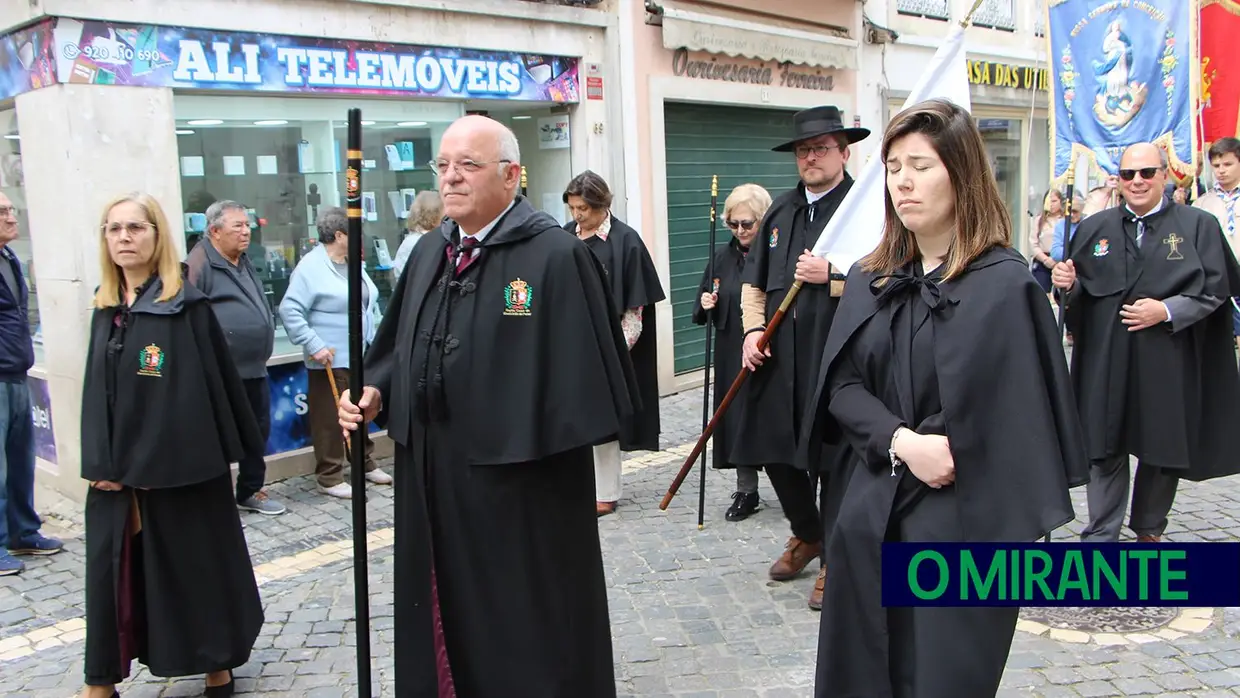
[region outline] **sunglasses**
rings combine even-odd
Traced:
[[[1120,169],[1119,174],[1120,178],[1125,181],[1132,181],[1139,172],[1142,180],[1150,180],[1163,168],[1159,167],[1146,167],[1138,169]]]
[[[730,220],[725,220],[725,225],[732,230],[742,229],[747,231],[751,229],[755,226],[756,222],[755,220]]]

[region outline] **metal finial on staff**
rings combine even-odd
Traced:
[[[346,188],[348,248],[348,294],[350,377],[350,396],[355,405],[359,403],[364,388],[363,377],[362,255],[363,251],[363,215],[361,195],[362,162],[361,125],[361,109],[353,108],[348,111]],[[368,563],[365,482],[365,448],[360,444],[354,447],[350,443],[349,453],[351,465],[354,563],[355,615],[359,698],[370,698],[372,694],[368,579]],[[368,425],[364,423],[360,425],[363,445]]]
[[[520,172],[520,190],[522,197],[528,197],[528,180],[526,167],[522,165]]]
[[[970,10],[960,22],[960,26],[963,28],[968,26],[971,22],[972,17],[980,7],[985,0],[975,0],[975,1]]]
[[[703,399],[703,431],[707,429],[711,412],[710,407],[713,327],[713,313],[717,311],[717,306],[706,314],[706,323],[704,380]],[[712,175],[709,223],[708,270],[707,278],[713,293],[716,292],[714,263],[716,240],[717,221],[718,175]],[[705,449],[701,450],[698,522],[699,531],[704,527],[704,511],[706,476],[706,458]]]

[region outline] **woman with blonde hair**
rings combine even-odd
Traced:
[[[883,543],[1032,542],[1075,518],[1068,490],[1089,480],[1088,462],[1065,357],[1052,310],[1021,255],[1011,248],[1011,223],[988,162],[984,142],[969,112],[946,100],[930,100],[910,107],[891,120],[880,149],[886,167],[885,228],[875,251],[852,267],[826,346],[817,388],[804,428],[812,438],[850,446],[852,472],[826,553],[828,568],[845,571],[826,578],[819,644],[815,695],[936,698],[994,696],[999,686],[1018,619],[1019,607],[903,607],[884,598],[884,581],[908,579],[909,569],[893,568],[882,553]]]
[[[740,307],[741,275],[750,247],[772,202],[772,196],[762,187],[755,184],[743,184],[733,189],[724,202],[723,222],[733,234],[725,247],[714,250],[713,278],[709,275],[710,265],[704,272],[692,316],[694,324],[705,325],[709,316],[715,332],[713,401],[716,411],[741,368],[742,348],[744,336]],[[731,408],[716,427],[713,436],[713,467],[717,469],[736,469],[736,490],[732,496],[733,502],[725,514],[727,521],[742,521],[758,511],[760,504],[758,492],[758,467],[732,465],[729,458],[740,410]],[[736,399],[742,402],[746,387],[742,388]]]
[[[395,278],[399,279],[417,242],[428,232],[439,226],[444,218],[441,197],[436,191],[423,191],[416,196],[409,210],[406,222],[407,233],[402,240],[393,263]]]
[[[171,229],[159,204],[146,193],[129,193],[105,206],[99,227],[101,282],[96,291],[83,388],[81,422],[81,476],[89,482],[85,511],[86,567],[85,698],[118,696],[115,686],[129,676],[132,659],[138,659],[157,677],[205,674],[207,698],[231,696],[235,687],[231,670],[246,663],[264,619],[260,600],[233,493],[230,465],[248,452],[261,452],[264,445],[225,339],[206,296],[186,283]]]

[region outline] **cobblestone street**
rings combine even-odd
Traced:
[[[609,587],[618,689],[624,696],[765,697],[811,695],[819,615],[806,606],[814,574],[785,583],[770,582],[765,574],[789,535],[768,482],[762,480],[763,510],[743,523],[723,521],[734,483],[731,473],[709,472],[705,529],[697,529],[698,474],[690,475],[667,513],[657,509],[661,497],[700,430],[700,391],[663,399],[665,452],[630,454],[626,461],[625,495],[616,514],[599,520]],[[243,516],[266,610],[266,623],[249,664],[236,672],[239,690],[252,696],[354,696],[355,663],[349,503],[315,493],[311,477],[272,484],[269,492],[289,505],[289,512],[279,517]],[[1240,696],[1240,613],[1233,609],[1169,611],[1142,609],[1080,615],[1029,609],[1016,636],[1001,696]],[[64,536],[68,549],[58,556],[30,560],[24,575],[0,579],[0,696],[70,698],[80,688],[83,645],[82,522],[76,504],[39,492],[49,534]],[[371,607],[376,695],[392,695],[392,502],[389,488],[370,486]],[[1233,478],[1202,484],[1183,482],[1167,536],[1174,541],[1239,540],[1240,481]],[[124,698],[201,695],[202,677],[165,681],[140,671],[120,688]],[[1085,514],[1083,487],[1075,493],[1077,513]]]

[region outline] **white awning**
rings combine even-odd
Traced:
[[[683,9],[666,0],[658,4],[662,7],[663,46],[673,50],[681,48],[766,61],[787,62],[829,69],[856,70],[858,45],[856,40],[750,22]]]

